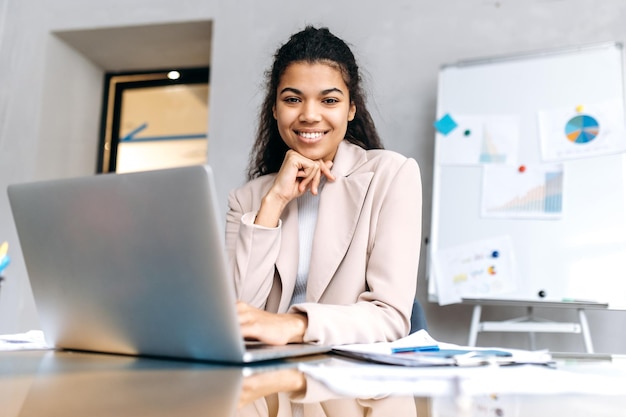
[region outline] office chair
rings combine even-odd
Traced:
[[[411,319],[411,325],[409,335],[419,330],[423,329],[427,330],[427,323],[424,311],[419,301],[415,298],[412,310]]]

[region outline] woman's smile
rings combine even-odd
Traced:
[[[302,141],[306,142],[307,143],[313,143],[318,141],[321,140],[326,133],[328,131],[317,131],[313,132],[307,131],[297,131],[296,133]]]

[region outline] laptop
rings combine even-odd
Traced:
[[[294,344],[276,347],[257,343],[247,346],[240,332],[236,310],[236,297],[224,247],[224,221],[219,209],[212,170],[209,166],[191,166],[125,174],[107,174],[9,185],[7,191],[43,332],[47,343],[59,349],[90,351],[233,363],[247,363],[327,352],[331,347],[312,344]]]

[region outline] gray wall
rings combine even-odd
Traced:
[[[209,161],[217,172],[219,192],[225,201],[227,191],[243,182],[247,155],[253,136],[258,105],[262,97],[262,73],[270,64],[273,51],[289,34],[308,24],[325,25],[352,44],[365,72],[367,87],[371,94],[370,107],[386,147],[415,158],[421,166],[424,184],[424,235],[428,235],[431,202],[432,160],[437,75],[440,65],[458,60],[601,41],[626,41],[626,3],[621,0],[530,0],[525,2],[509,0],[390,0],[386,2],[319,0],[315,3],[292,0],[179,0],[175,2],[164,0],[0,0],[0,190],[15,182],[94,173],[96,160],[103,67],[93,63],[54,36],[52,32],[208,20],[213,22],[209,135]],[[9,239],[13,261],[6,273],[7,279],[0,292],[0,333],[22,332],[39,326],[5,192],[0,193],[0,241]],[[432,336],[455,343],[466,343],[471,308],[460,304],[443,308],[427,302],[423,258],[418,296],[425,306]],[[596,351],[626,352],[626,340],[615,331],[626,326],[626,312],[591,311],[589,315]],[[582,338],[577,335],[546,335],[537,336],[537,346],[561,350],[583,350]],[[513,334],[487,334],[479,336],[478,344],[527,347],[525,336]],[[485,315],[493,320],[524,314],[521,309],[487,307]],[[539,311],[547,318],[575,320],[574,311]]]

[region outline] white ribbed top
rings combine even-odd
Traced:
[[[318,194],[314,195],[307,191],[297,199],[298,209],[299,250],[299,255],[298,268],[295,287],[291,300],[290,305],[301,303],[305,301],[306,295],[306,290],[315,228],[318,214],[319,200],[322,188],[325,182],[323,177],[318,188]]]

